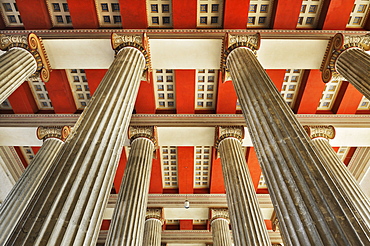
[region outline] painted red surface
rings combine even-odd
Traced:
[[[225,194],[225,189],[223,175],[221,163],[221,159],[216,157],[216,151],[213,147],[213,152],[212,159],[213,157],[211,170],[210,185],[210,193],[213,194]]]
[[[124,0],[120,0],[119,2],[123,28],[128,29],[145,29],[148,27],[147,20],[146,5],[146,1],[132,1],[128,2]]]
[[[309,73],[307,81],[305,88],[304,93],[302,96],[301,101],[298,107],[297,113],[300,114],[315,114],[317,110],[317,108],[323,92],[325,88],[325,83],[322,81],[321,76],[321,72],[318,70],[311,70]]]
[[[272,230],[272,224],[271,220],[264,220],[264,221],[266,225],[267,230]]]
[[[85,69],[86,78],[87,78],[90,91],[90,93],[92,96],[95,92],[100,83],[104,76],[107,71],[107,69]]]
[[[152,167],[150,183],[149,193],[154,194],[159,194],[163,193],[162,174],[162,169],[160,159],[160,153],[159,148],[156,152],[156,159],[155,157],[152,161]]]
[[[275,29],[285,29],[289,30],[296,29],[297,24],[300,11],[302,5],[302,1],[280,0],[278,1],[277,1],[275,17],[273,25],[274,30]]]
[[[217,96],[216,113],[219,114],[235,114],[236,112],[236,107],[237,97],[232,81],[228,81],[222,82],[223,79],[222,76],[219,76],[219,82],[217,92],[218,90]]]
[[[37,112],[38,108],[30,88],[28,82],[24,82],[21,86],[8,97],[8,99],[12,107],[15,114],[33,114]]]
[[[36,155],[38,151],[39,151],[41,147],[38,147],[34,146],[36,147],[31,147],[35,155]]]
[[[344,95],[338,108],[337,113],[338,114],[355,114],[363,96],[352,84],[348,84]]]
[[[178,148],[177,146],[178,176],[178,180],[179,194],[190,194],[194,193],[193,183],[194,177],[194,146],[188,147],[179,146]]]
[[[111,222],[111,220],[103,220],[102,223],[100,230],[108,230]]]
[[[17,7],[22,18],[22,21],[26,30],[48,29],[52,29],[52,24],[49,13],[47,8],[46,1],[42,0],[17,0],[16,3],[17,3]]]
[[[176,104],[177,114],[193,114],[195,111],[195,81],[196,71],[192,69],[193,70],[175,70],[175,82],[176,100]]]
[[[325,2],[329,2],[329,6],[328,6],[326,11],[322,12],[322,16],[323,14],[325,16],[322,27],[323,30],[345,30],[354,4],[354,0],[337,0],[333,1],[327,1]]]
[[[153,81],[149,81],[141,81],[141,83],[139,89],[138,94],[135,105],[135,109],[137,114],[154,114],[156,110],[155,98]]]
[[[286,71],[285,69],[266,69],[266,72],[275,85],[279,92],[280,90],[281,92],[283,81],[284,83],[284,79]]]
[[[349,163],[355,152],[357,148],[355,147],[351,147],[348,152],[346,156],[344,161],[343,161],[346,166],[348,166]]]
[[[5,23],[3,19],[4,18],[0,18],[0,29],[5,29],[6,25],[5,27]]]
[[[247,24],[248,18],[249,4],[249,0],[225,0],[224,13],[224,29],[245,29]]]
[[[197,0],[172,0],[173,20],[173,28],[176,29],[192,29],[196,28],[197,24]]]
[[[262,171],[259,164],[257,156],[255,152],[254,147],[249,147],[247,153],[247,163],[252,180],[255,190],[257,190],[258,185]]]
[[[180,223],[180,230],[193,230],[193,220],[181,220],[179,221]]]
[[[49,82],[45,83],[45,86],[47,90],[56,114],[72,114],[76,112],[76,106],[74,100],[65,70],[53,70],[51,73]]]
[[[114,187],[118,195],[120,188],[120,187],[124,173],[126,166],[127,160],[127,158],[124,147],[122,150],[122,151],[118,165],[116,173],[114,180]]]
[[[97,15],[97,13],[94,0],[77,0],[79,1],[71,0],[67,0],[68,5],[73,26],[73,28],[78,29],[95,29],[99,28],[99,23]]]

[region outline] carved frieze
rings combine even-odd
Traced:
[[[157,146],[157,142],[156,137],[157,139],[156,132],[156,128],[153,126],[130,126],[129,129],[128,133],[130,141],[132,142],[133,140],[141,137],[150,139],[154,144],[156,148]]]
[[[333,37],[331,38],[328,44],[320,69],[322,73],[322,78],[325,83],[329,82],[333,79],[343,79],[341,75],[336,71],[336,62],[340,54],[348,49],[354,48],[361,49],[366,51],[370,50],[370,34],[360,36],[352,35],[345,35],[338,33]]]
[[[215,136],[216,138],[215,143],[215,147],[218,148],[220,142],[226,138],[232,137],[237,139],[241,142],[244,137],[244,127],[240,126],[232,126],[224,127],[219,126],[217,127],[216,128],[216,132]]]
[[[146,220],[151,219],[155,219],[159,220],[163,223],[164,222],[162,212],[162,208],[147,208],[146,215]]]
[[[51,138],[55,138],[65,141],[69,135],[71,131],[71,127],[69,126],[41,126],[37,128],[37,135],[38,139],[43,140],[45,141],[46,139]]]
[[[304,125],[306,126],[303,126],[305,130],[308,134],[311,139],[322,137],[328,139],[333,139],[335,136],[335,128],[331,125],[325,126],[327,125],[314,126],[310,126]]]
[[[28,43],[27,36],[25,35],[10,35],[0,34],[0,49],[4,51],[5,51],[13,47],[19,47],[23,48],[28,49]]]
[[[211,222],[217,219],[221,219],[220,218],[227,220],[230,223],[229,213],[227,208],[211,208],[210,211],[210,220]]]

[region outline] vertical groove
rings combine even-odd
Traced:
[[[106,243],[111,246],[116,245],[120,245],[141,246],[143,241],[144,231],[144,226],[148,195],[154,145],[152,141],[146,138],[137,138],[132,143],[124,176],[122,181],[116,206],[114,212]]]
[[[0,104],[4,101],[30,76],[36,71],[36,61],[31,53],[24,49],[20,48],[12,48],[4,54],[0,56]]]
[[[162,222],[159,220],[154,218],[150,218],[145,221],[144,230],[144,235],[143,242],[142,246],[161,246],[161,238]]]
[[[6,239],[14,228],[16,224],[20,219],[22,214],[26,207],[30,199],[36,191],[38,186],[43,178],[46,174],[53,160],[54,160],[63,144],[63,141],[55,138],[47,138],[33,160],[12,189],[6,198],[0,209],[0,220],[2,223],[0,234],[0,242],[6,241]]]
[[[219,219],[214,219],[211,223],[212,234],[213,240],[213,246],[230,246],[232,245],[231,234],[229,228],[229,224],[227,220],[223,218],[217,218]]]
[[[135,48],[122,48],[118,54],[103,79],[89,104],[80,117],[71,135],[63,146],[58,156],[52,164],[47,176],[42,180],[41,184],[22,217],[21,223],[18,223],[6,245],[94,245],[102,219],[104,208],[107,202],[122,145],[123,139],[126,135],[145,62],[143,54]]]
[[[243,156],[241,143],[235,138],[226,138],[220,142],[219,149],[225,182],[226,192],[233,234],[234,242],[236,246],[259,245],[271,245],[266,228],[258,202],[256,194],[244,156]]]
[[[227,62],[233,81],[253,143],[259,159],[282,230],[285,245],[364,245],[370,240],[369,232],[364,230],[355,218],[343,199],[334,183],[327,174],[318,156],[318,152],[288,106],[284,101],[274,85],[253,53],[246,48],[236,48],[229,54]]]
[[[357,48],[351,48],[341,53],[338,58],[336,64],[336,68],[340,74],[346,79],[359,91],[367,98],[370,99],[370,82],[369,78],[370,74],[370,55],[366,53],[361,49]]]

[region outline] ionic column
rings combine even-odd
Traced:
[[[370,99],[370,79],[369,81],[370,73],[370,55],[364,52],[370,50],[370,34],[359,36],[351,36],[337,33],[330,41],[327,48],[321,68],[323,73],[322,75],[324,82],[329,82],[332,76],[342,76],[367,98]]]
[[[4,101],[26,80],[31,76],[41,72],[41,77],[45,83],[49,78],[49,74],[50,66],[40,39],[34,34],[29,34],[28,36],[0,34],[0,49],[7,52],[0,56],[0,104]]]
[[[49,169],[51,164],[57,155],[59,151],[70,132],[70,127],[66,126],[57,126],[53,127],[39,127],[37,130],[37,137],[44,141],[42,146],[28,167],[14,186],[6,198],[0,209],[0,220],[2,224],[0,235],[0,241],[5,241],[9,237],[11,232],[20,219],[30,199],[35,193],[41,181]]]
[[[232,244],[231,235],[229,227],[230,220],[229,219],[228,209],[211,209],[211,223],[210,221],[213,240],[213,245],[216,246],[231,246]]]
[[[161,246],[161,235],[163,222],[162,215],[162,209],[160,208],[148,208],[146,214],[146,218],[144,227],[144,231],[143,246]]]
[[[141,246],[143,241],[144,226],[149,188],[153,154],[156,143],[154,136],[154,127],[130,127],[129,135],[131,140],[131,147],[120,189],[116,205],[109,230],[106,244],[111,246],[116,245],[122,245]]]
[[[321,158],[318,156],[319,152],[312,143],[292,112],[255,56],[255,50],[259,48],[259,36],[239,36],[229,35],[227,41],[226,62],[227,68],[230,72],[237,95],[256,151],[258,156],[279,221],[280,229],[283,234],[284,245],[366,245],[370,239],[369,233],[364,224],[358,221],[342,196],[340,191],[326,171]]]
[[[216,142],[216,147],[220,154],[228,204],[233,234],[234,243],[239,246],[256,245],[271,245],[261,211],[259,205],[253,184],[242,149],[241,141],[244,135],[244,127],[218,127],[218,138]]]
[[[113,48],[117,48],[117,55],[101,82],[92,99],[78,120],[70,136],[62,147],[59,153],[39,187],[36,193],[30,200],[29,205],[23,214],[21,220],[13,231],[7,243],[11,245],[95,245],[103,216],[103,212],[108,199],[124,140],[126,136],[140,82],[145,66],[147,54],[142,46],[143,42],[143,35],[137,35],[127,36],[112,34]]]
[[[336,153],[332,148],[329,142],[329,139],[333,139],[335,135],[335,130],[333,126],[303,126],[314,144],[321,152],[326,161],[323,163],[328,173],[336,183],[346,201],[354,213],[354,215],[359,221],[364,221],[370,229],[370,201],[359,186],[359,185],[354,178],[342,161],[341,161]]]

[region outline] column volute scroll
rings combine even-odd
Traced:
[[[67,139],[71,132],[71,127],[69,126],[41,126],[37,128],[37,133],[36,131],[37,138],[44,141],[49,138],[54,138],[64,141]]]

